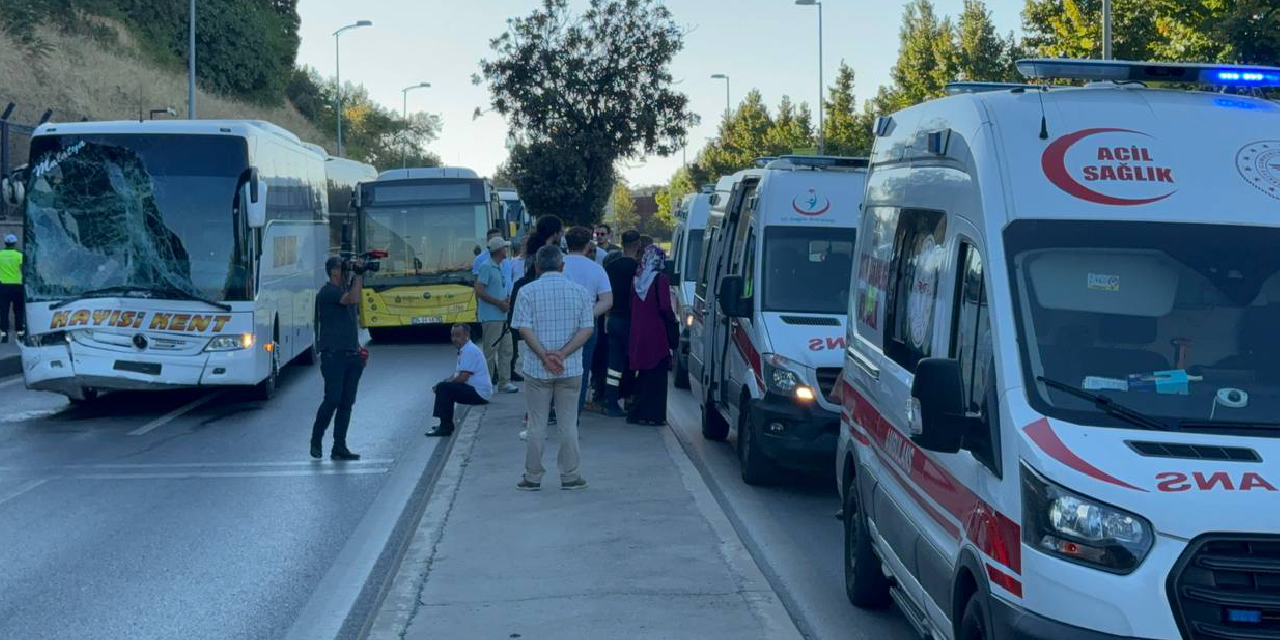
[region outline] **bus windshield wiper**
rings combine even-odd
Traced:
[[[1093,403],[1106,414],[1134,425],[1151,430],[1171,430],[1170,426],[1164,422],[1121,404],[1103,395],[1087,391],[1073,385],[1041,376],[1037,376],[1036,380],[1050,387],[1089,401]]]
[[[192,293],[174,287],[152,288],[127,285],[120,285],[90,290],[73,297],[58,301],[50,306],[51,310],[57,309],[79,300],[91,298],[116,296],[127,297],[127,294],[135,294],[140,293],[149,298],[171,299],[197,301],[207,304],[225,312],[230,312],[233,308],[225,303],[214,301]]]

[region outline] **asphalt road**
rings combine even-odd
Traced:
[[[898,610],[891,608],[879,611],[854,608],[845,597],[843,581],[843,524],[834,517],[840,507],[833,478],[822,474],[788,473],[772,486],[753,487],[743,483],[733,442],[709,442],[700,433],[700,406],[688,391],[669,388],[668,414],[672,427],[776,591],[804,636],[815,639],[912,640],[918,638]]]
[[[24,390],[19,378],[0,378],[0,589],[0,639],[283,638],[313,597],[354,602],[364,584],[348,580],[336,588],[351,592],[317,594],[317,587],[337,561],[349,576],[361,566],[351,558],[372,558],[387,545],[393,526],[380,527],[364,540],[350,540],[362,520],[396,521],[378,509],[402,509],[424,472],[430,450],[441,441],[422,437],[430,411],[430,384],[452,373],[453,349],[437,337],[436,344],[374,345],[355,409],[348,443],[365,458],[354,463],[312,462],[307,453],[308,434],[322,387],[318,367],[291,366],[285,371],[279,394],[268,403],[252,402],[234,392],[192,391],[112,394],[90,407],[72,407],[62,397]],[[406,494],[402,497],[381,494],[388,485]]]

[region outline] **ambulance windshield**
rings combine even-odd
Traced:
[[[1212,423],[1247,428],[1274,424],[1280,414],[1280,251],[1280,228],[1173,223],[1037,220],[1018,220],[1005,232],[1025,383],[1032,406],[1041,413],[1080,424],[1126,426],[1080,394],[1044,383],[1041,377],[1104,396],[1173,428]]]
[[[215,300],[245,299],[247,288],[246,253],[238,239],[234,209],[238,185],[248,166],[245,141],[236,137],[204,135],[97,134],[38,137],[33,140],[26,202],[27,296],[34,300],[62,300],[106,290],[165,290]]]
[[[766,227],[764,236],[762,274],[763,311],[776,312],[831,314],[845,315],[847,307],[855,231],[851,228],[783,227]]]

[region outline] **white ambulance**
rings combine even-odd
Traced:
[[[865,182],[866,158],[786,156],[768,162],[764,168],[743,171],[720,181],[709,219],[701,276],[695,288],[689,371],[692,392],[702,403],[704,437],[721,441],[734,432],[744,481],[753,485],[771,480],[777,465],[826,467],[835,449],[839,427],[838,405],[829,397],[839,376],[845,342],[845,320],[855,236]]]
[[[1280,391],[1280,104],[1249,96],[1248,87],[1280,86],[1280,68],[1051,60],[1019,61],[1024,76],[1087,81],[1078,88],[1016,88],[951,95],[878,120],[850,302],[850,335],[840,389],[843,426],[836,461],[844,507],[846,592],[857,606],[895,602],[921,634],[933,638],[1071,640],[1261,640],[1280,636]],[[1149,89],[1152,80],[1218,86],[1218,92]]]
[[[676,354],[674,383],[677,388],[689,388],[688,370],[689,334],[693,318],[693,295],[704,246],[704,237],[712,202],[715,195],[713,186],[709,185],[702,192],[686,195],[676,209],[676,221],[672,238],[672,252],[671,287],[673,307],[680,325],[680,344]]]

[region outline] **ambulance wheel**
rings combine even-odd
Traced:
[[[738,450],[742,481],[749,485],[763,485],[773,480],[776,472],[776,464],[767,457],[757,444],[758,434],[744,402],[740,414],[738,434]]]
[[[701,430],[703,437],[708,440],[713,441],[724,441],[727,437],[729,430],[729,425],[709,401],[703,404]]]
[[[675,360],[675,364],[674,387],[681,389],[690,389],[689,373],[686,365],[687,361],[681,357],[677,356]]]
[[[845,489],[843,513],[844,539],[844,580],[846,595],[852,605],[863,608],[882,608],[888,604],[890,584],[880,568],[881,563],[870,543],[865,516],[860,507],[857,491],[856,482],[851,482]]]
[[[959,634],[957,640],[989,640],[992,636],[987,625],[985,608],[982,603],[981,594],[975,593],[970,598],[965,606],[959,629]]]

